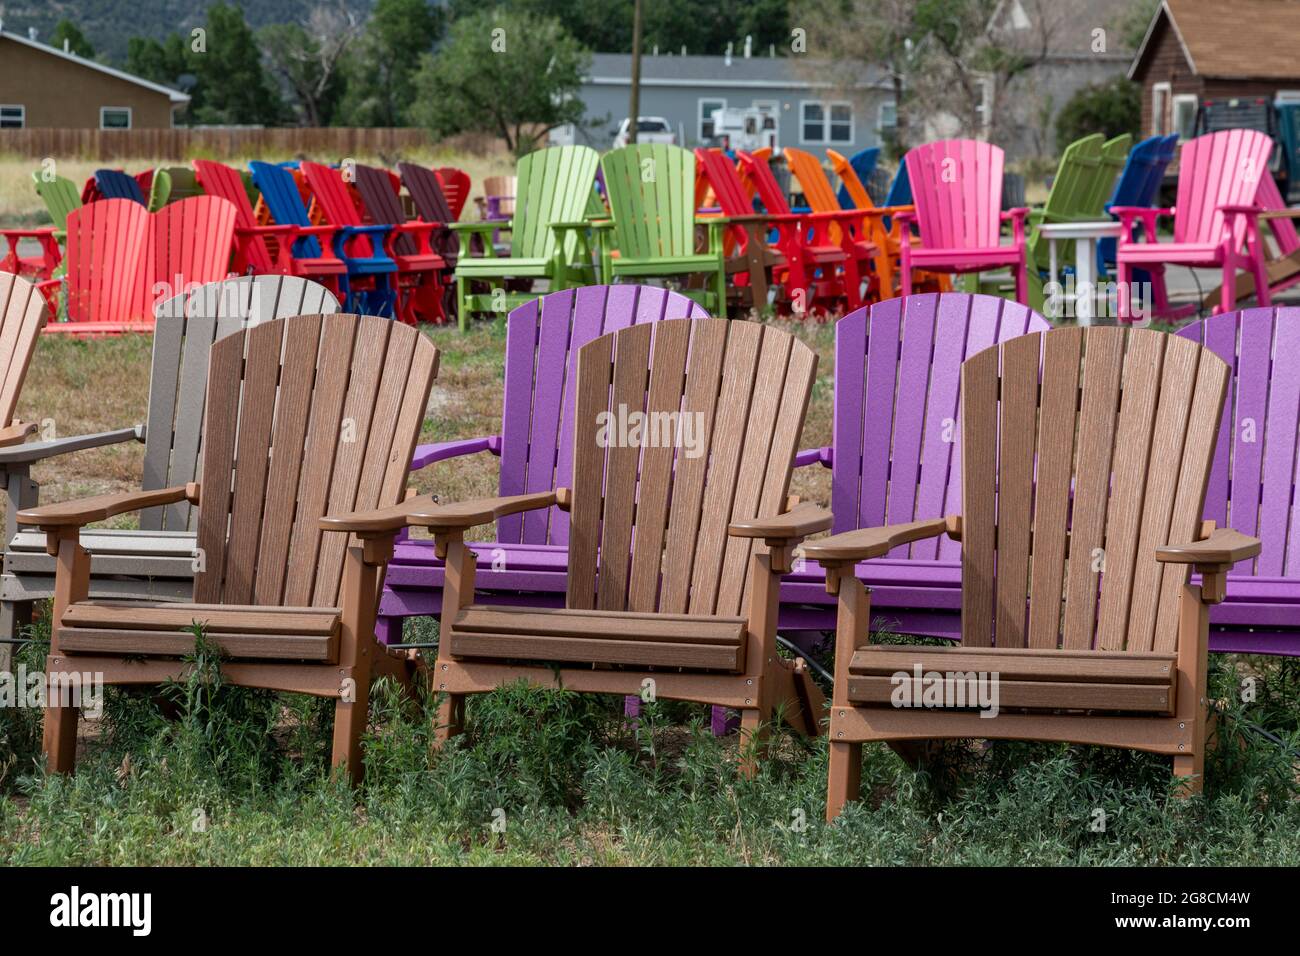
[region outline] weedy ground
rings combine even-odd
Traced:
[[[330,703],[223,686],[216,656],[199,640],[194,677],[154,694],[109,689],[103,719],[83,722],[78,774],[71,778],[47,778],[38,769],[40,712],[0,708],[0,862],[8,864],[345,864],[349,863],[594,864],[1300,864],[1300,804],[1296,754],[1300,747],[1300,662],[1227,656],[1212,657],[1212,694],[1225,708],[1203,798],[1174,800],[1167,759],[1095,748],[1010,743],[950,746],[925,774],[913,773],[882,745],[865,748],[863,799],[831,827],[823,823],[827,747],[774,729],[770,753],[753,781],[736,774],[737,739],[711,737],[706,707],[652,703],[634,726],[622,716],[621,701],[512,687],[470,700],[466,735],[439,752],[431,746],[432,700],[406,700],[386,681],[376,685],[367,740],[366,780],[355,793],[329,777]],[[18,413],[29,421],[51,420],[59,435],[120,427],[145,419],[150,341],[142,336],[82,342],[46,336],[40,343]],[[432,441],[494,433],[500,428],[504,325],[481,323],[465,337],[450,329],[429,332],[444,354],[421,440]],[[141,445],[86,451],[36,468],[46,502],[134,486],[139,480]],[[496,460],[486,453],[436,465],[412,476],[413,486],[451,500],[495,493]],[[814,322],[797,330],[822,356],[803,447],[830,443],[833,328]],[[801,468],[793,489],[807,500],[829,500],[829,472]],[[49,623],[39,620],[18,661],[36,670],[42,662]],[[410,636],[434,640],[436,624],[418,620]],[[1241,680],[1255,679],[1256,700],[1242,702]]]

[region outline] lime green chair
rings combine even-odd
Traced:
[[[602,281],[613,282],[622,278],[639,279],[696,276],[688,286],[679,290],[715,316],[726,314],[726,264],[722,236],[729,221],[721,217],[702,217],[697,222],[708,229],[704,252],[696,250],[695,154],[678,146],[662,144],[640,144],[610,151],[601,160],[612,219],[601,227]]]
[[[483,257],[460,256],[454,272],[460,329],[466,330],[472,313],[503,313],[542,295],[543,291],[523,290],[519,285],[546,279],[549,292],[595,282],[588,232],[592,226],[584,216],[592,194],[599,157],[595,150],[585,146],[561,146],[536,151],[521,158],[518,164],[515,214],[509,222],[459,222],[447,224],[458,234],[482,236]],[[496,256],[491,233],[504,229],[510,230],[509,255]],[[506,284],[510,280],[526,280],[511,287]],[[468,250],[470,243],[462,242],[462,250]]]
[[[44,202],[56,231],[55,236],[61,243],[66,237],[66,221],[71,212],[82,205],[80,192],[72,181],[62,176],[47,177],[40,171],[33,171],[32,176],[38,194]]]

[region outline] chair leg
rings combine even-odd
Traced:
[[[456,297],[458,305],[458,322],[460,331],[464,332],[468,330],[470,314],[470,305],[466,295],[466,279],[462,277],[456,277]]]
[[[1023,305],[1028,305],[1028,280],[1026,263],[1023,260],[1018,266],[1015,275],[1015,287],[1016,301]]]
[[[10,641],[17,640],[25,627],[30,625],[32,620],[33,601],[5,601],[0,606],[0,638]],[[16,648],[15,643],[0,644],[0,672],[12,671],[13,666],[13,658]]]
[[[740,711],[740,725],[738,739],[740,758],[739,771],[743,777],[752,778],[756,775],[758,767],[758,752],[762,745],[766,734],[766,728],[762,712],[757,708],[747,708]]]
[[[434,737],[436,745],[444,744],[452,737],[461,734],[464,728],[465,694],[444,694],[437,707]]]
[[[354,686],[350,701],[341,696],[336,703],[332,756],[332,765],[335,769],[342,767],[353,786],[361,780],[363,769],[361,741],[368,713],[369,674],[363,680],[355,670],[353,674]]]
[[[1223,278],[1220,290],[1220,302],[1217,311],[1219,313],[1234,311],[1236,296],[1236,257],[1230,252],[1225,254],[1223,268]]]
[[[828,791],[827,795],[826,818],[827,823],[835,820],[848,802],[858,800],[860,795],[861,761],[862,744],[854,742],[832,742],[830,746]]]
[[[79,708],[75,706],[50,706],[46,707],[43,735],[43,747],[47,761],[47,770],[51,773],[72,774],[75,768],[77,731],[79,716]]]

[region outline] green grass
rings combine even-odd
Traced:
[[[1289,660],[1215,658],[1214,696],[1234,699],[1239,665],[1248,663],[1261,691],[1256,702],[1230,704],[1203,798],[1174,800],[1167,759],[1096,748],[1017,744],[949,747],[927,774],[912,773],[885,747],[866,747],[862,803],[851,807],[834,827],[822,823],[827,746],[795,739],[778,728],[756,780],[737,775],[735,738],[712,738],[702,706],[651,704],[637,727],[628,725],[617,700],[512,686],[469,701],[466,734],[439,752],[431,746],[432,701],[404,699],[388,681],[377,682],[367,737],[366,782],[354,793],[329,776],[330,706],[323,701],[222,686],[219,664],[200,642],[195,677],[153,696],[110,690],[103,717],[72,778],[46,777],[35,769],[39,713],[0,710],[0,754],[16,748],[0,778],[0,862],[9,865],[298,864],[908,864],[931,865],[1299,864],[1300,820],[1294,761],[1284,748],[1300,745],[1300,666]],[[1269,726],[1283,738],[1283,747],[1243,729],[1243,721]],[[20,656],[30,666],[40,666],[41,644],[32,644]]]

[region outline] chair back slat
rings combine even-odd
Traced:
[[[1231,129],[1203,135],[1183,145],[1179,159],[1179,172],[1174,224],[1174,241],[1181,243],[1218,243],[1225,223],[1223,205],[1250,205],[1254,203],[1262,180],[1269,177],[1268,162],[1274,142],[1267,134],[1255,130]],[[1238,226],[1234,240],[1238,246],[1245,240],[1243,228],[1237,216]]]
[[[18,400],[38,338],[48,319],[48,311],[43,297],[34,283],[23,277],[9,273],[0,272],[0,427],[11,425]]]
[[[960,448],[957,430],[961,362],[986,347],[1028,332],[1050,329],[1050,323],[1026,307],[999,297],[953,293],[928,293],[892,299],[850,313],[837,323],[831,507],[835,516],[834,532],[943,516],[960,510]],[[960,545],[946,539],[899,546],[889,557],[958,560]]]
[[[294,315],[338,312],[338,300],[323,286],[302,278],[270,275],[238,278],[209,283],[159,303],[156,309],[142,485],[143,490],[156,490],[194,480],[200,473],[201,440],[210,351],[214,341],[248,326]],[[193,506],[183,503],[142,511],[139,524],[143,530],[193,530]]]
[[[1000,218],[1004,160],[1003,149],[992,144],[970,140],[943,140],[916,147],[906,154],[905,159],[916,208],[916,216],[922,242],[927,248],[940,249],[990,248],[999,245]]]
[[[553,293],[516,307],[508,317],[500,459],[500,495],[511,495],[569,486],[573,475],[573,423],[576,406],[578,353],[582,346],[601,335],[635,324],[674,318],[706,317],[704,309],[686,297],[668,290],[632,285],[586,287]],[[564,544],[569,540],[569,515],[553,508],[504,517],[497,523],[497,540],[503,543]]]
[[[1057,648],[1171,652],[1176,649],[1179,593],[1190,571],[1185,565],[1158,564],[1153,554],[1160,545],[1194,540],[1198,531],[1228,376],[1226,363],[1192,342],[1148,329],[1079,328],[1030,333],[984,351],[965,362],[962,373],[963,511],[963,642],[978,646]]]
[[[1256,560],[1237,564],[1228,574],[1239,577],[1248,576],[1300,578],[1300,501],[1294,493],[1300,482],[1300,369],[1290,357],[1300,352],[1300,308],[1282,306],[1223,313],[1185,326],[1178,334],[1210,349],[1230,366],[1232,373],[1216,446],[1204,517],[1261,539],[1262,551]]]
[[[259,324],[228,336],[212,346],[197,541],[205,562],[196,576],[195,598],[197,602],[332,607],[338,602],[346,538],[322,533],[317,524],[322,515],[397,504],[405,494],[405,480],[437,364],[437,349],[414,329],[377,317],[336,314],[296,316]]]
[[[781,512],[817,360],[808,347],[774,326],[703,319],[640,324],[597,338],[580,349],[575,429],[573,502],[571,515],[568,605],[573,608],[636,609],[708,615],[739,615],[747,592],[747,567],[756,543],[727,536],[732,521]]]

